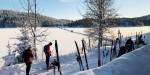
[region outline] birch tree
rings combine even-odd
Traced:
[[[93,27],[87,32],[89,32],[89,36],[94,37],[98,37],[97,42],[98,40],[98,66],[101,66],[101,57],[100,53],[101,55],[100,47],[102,46],[102,42],[104,37],[104,32],[106,32],[109,27],[113,25],[113,21],[112,23],[114,17],[116,16],[115,12],[115,8],[114,10],[112,5],[114,1],[115,0],[87,0],[85,1],[87,9],[86,16],[86,17],[91,18],[93,25]]]

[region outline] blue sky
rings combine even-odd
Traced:
[[[139,17],[144,15],[148,15],[149,14],[150,16],[150,0],[116,0],[114,5],[115,5],[118,11],[116,12],[122,17],[132,17],[130,18],[135,17]]]
[[[74,20],[82,18],[82,14],[84,14],[83,0],[37,0],[38,2],[38,12],[44,15],[45,15],[56,18],[61,19],[70,19]],[[114,5],[114,6],[117,10],[117,14],[118,13],[120,17],[137,17],[150,14],[150,0],[115,0]],[[22,1],[24,0],[0,0],[0,9],[10,9],[19,11],[23,11],[25,10],[21,7],[25,6]]]

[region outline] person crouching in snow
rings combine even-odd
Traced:
[[[59,62],[55,59],[51,62],[51,66],[55,69],[57,66],[59,69],[60,65]]]
[[[134,50],[134,43],[131,38],[131,37],[126,41],[125,46],[128,51],[126,52],[132,52],[130,51]]]
[[[33,58],[32,48],[30,47],[28,47],[24,52],[23,56],[24,54],[24,61],[26,65],[26,75],[29,75],[30,70]]]
[[[51,51],[50,47],[52,44],[52,42],[48,43],[50,44],[44,46],[44,51],[46,58],[46,66],[48,70],[49,68],[49,60],[51,55]]]

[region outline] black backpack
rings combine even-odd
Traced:
[[[45,45],[43,50],[46,54],[47,53],[48,47],[49,46]]]

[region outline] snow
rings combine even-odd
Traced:
[[[101,67],[89,70],[86,71],[73,74],[74,75],[149,75],[150,73],[150,65],[149,67],[150,59],[150,49],[149,51],[150,45],[146,45],[148,46],[145,46],[141,48],[135,50],[129,53],[125,54],[120,57],[113,60],[112,62],[108,63]]]
[[[81,48],[81,40],[84,38],[87,42],[87,36],[82,35],[70,32],[70,31],[63,30],[58,28],[48,28],[48,32],[47,30],[48,37],[47,38],[47,42],[39,43],[38,44],[38,60],[33,62],[31,70],[31,74],[34,75],[53,75],[53,70],[42,70],[46,68],[45,62],[45,58],[42,52],[43,49],[44,48],[42,47],[50,41],[52,41],[53,44],[55,39],[56,40],[58,41],[58,44],[60,56],[61,67],[63,75],[72,75],[70,74],[79,75],[119,75],[120,72],[126,72],[126,71],[134,69],[134,71],[137,71],[139,67],[146,68],[150,69],[148,66],[146,66],[149,61],[150,64],[150,61],[144,59],[149,59],[149,51],[145,49],[147,49],[150,48],[150,46],[147,46],[125,55],[124,55],[121,57],[113,60],[112,62],[108,63],[110,60],[109,55],[111,54],[108,54],[108,56],[103,55],[110,51],[110,47],[107,47],[106,50],[102,48],[101,50],[103,54],[102,57],[105,56],[102,63],[107,65],[105,65],[99,68],[95,68],[97,67],[97,49],[95,48],[92,49],[87,55],[90,70],[79,72],[79,66],[77,62],[76,61],[76,47],[74,43],[75,39],[79,45],[80,50]],[[0,41],[0,53],[0,75],[25,75],[25,64],[19,64],[11,66],[5,67],[3,66],[5,62],[2,58],[3,57],[8,54],[8,48],[6,47],[9,40],[10,45],[12,45],[11,49],[13,50],[14,48],[12,44],[20,42],[15,39],[16,37],[20,35],[19,28],[8,28],[4,29],[0,29],[0,35],[2,35]],[[149,41],[150,35],[150,27],[118,27],[116,28],[112,28],[109,30],[113,33],[111,34],[116,37],[119,29],[123,36],[127,37],[131,36],[135,36],[135,33],[143,31],[141,32],[147,37],[143,40],[146,40],[147,43],[150,43],[150,39]],[[86,28],[65,28],[74,32],[86,33],[85,32]],[[56,58],[55,55],[54,44],[52,48],[53,52],[51,60],[51,61]],[[143,73],[139,71],[137,72],[140,74],[130,74],[124,73],[127,75],[144,75],[140,73]],[[84,65],[84,69],[85,67],[86,69],[85,64],[86,66],[83,54],[82,53],[82,58]],[[146,70],[142,72],[146,73],[146,72],[150,70]],[[119,71],[114,70],[118,67]],[[56,75],[59,75],[57,71],[56,69]],[[139,64],[147,64],[145,65],[139,66],[141,65]],[[130,67],[132,66],[135,67],[135,68]],[[43,29],[47,29],[47,28],[43,28]],[[107,66],[108,64],[109,66],[109,67]],[[91,69],[94,68],[96,69]],[[78,72],[80,73],[75,73]]]
[[[54,44],[54,40],[58,40],[59,49],[61,49],[60,51],[61,55],[68,54],[68,53],[72,53],[76,50],[73,49],[76,49],[74,45],[74,41],[76,40],[79,44],[80,47],[81,43],[81,39],[83,39],[83,37],[86,41],[87,40],[87,36],[82,35],[74,33],[67,31],[57,28],[42,28],[44,29],[48,29],[46,34],[48,34],[47,38],[47,42],[39,43],[38,46],[39,55],[40,57],[42,56],[41,53],[43,46],[49,42],[50,41],[52,41]],[[21,35],[20,30],[19,32],[19,28],[1,28],[0,31],[1,38],[0,41],[1,43],[0,44],[1,54],[0,52],[0,57],[2,57],[8,54],[8,48],[6,47],[8,44],[8,40],[11,46],[12,45],[15,43],[20,42],[14,38],[17,38],[17,36]],[[145,34],[150,32],[150,27],[146,26],[144,27],[119,27],[111,28],[110,31],[113,36],[116,37],[117,35],[118,30],[120,30],[120,31],[124,37],[133,36],[137,33],[135,32],[143,32],[141,33]],[[64,28],[75,32],[85,33],[84,31],[88,28]],[[146,36],[146,40],[149,39],[149,35],[147,38]],[[14,49],[14,47],[10,48],[13,49]]]
[[[81,35],[70,32],[63,30],[62,30],[58,28],[49,28],[48,27],[47,33],[48,34],[47,38],[47,42],[39,43],[38,44],[38,45],[39,57],[40,55],[39,59],[42,56],[41,53],[42,49],[43,51],[43,47],[45,44],[49,44],[47,43],[51,41],[54,43],[54,40],[58,40],[58,45],[60,50],[61,49],[60,51],[61,55],[68,54],[68,53],[72,53],[75,51],[73,50],[77,48],[74,47],[75,44],[74,43],[75,39],[78,43],[79,41],[79,46],[81,43],[81,39],[85,38],[86,41],[86,36]],[[19,28],[7,28],[5,29],[0,29],[0,35],[2,35],[0,41],[1,43],[0,44],[1,54],[0,52],[0,57],[2,57],[8,54],[8,48],[6,47],[8,43],[9,40],[9,42],[13,47],[14,45],[12,44],[19,42],[17,39],[14,39],[22,33],[19,32]],[[74,28],[70,28],[71,30],[78,31],[82,33],[83,33],[85,29],[83,28],[78,28],[80,29]],[[43,28],[43,30],[46,29],[47,29],[47,28]],[[15,48],[10,48],[13,49]],[[52,48],[54,48],[53,46]]]
[[[106,64],[101,67],[97,68],[94,67],[98,66],[96,64],[97,59],[95,58],[97,57],[96,53],[96,49],[88,53],[88,57],[89,67],[92,69],[85,71],[79,72],[79,68],[78,64],[75,59],[75,55],[74,53],[66,55],[62,55],[60,58],[61,64],[62,74],[65,75],[149,75],[150,71],[150,66],[146,66],[150,64],[150,49],[149,51],[150,45],[148,45],[134,51],[127,54],[122,55],[121,57],[117,58],[110,62]],[[44,60],[37,60],[39,61],[34,61],[32,65],[31,74],[34,75],[53,75],[53,70],[44,70],[46,65]],[[4,67],[0,69],[0,74],[3,75],[25,75],[25,64],[19,64],[17,65],[16,65],[8,67]],[[60,75],[59,74],[56,68],[56,75]],[[56,57],[52,57],[51,60],[55,58]],[[83,62],[84,64],[84,69],[85,67],[85,62]],[[84,59],[82,56],[82,60],[84,61]],[[93,69],[91,68],[95,68]]]
[[[76,61],[75,53],[71,53],[69,54],[60,56],[61,67],[63,75],[70,75],[76,72],[77,72],[81,71],[79,70],[79,66],[77,62]],[[31,74],[34,75],[49,75],[53,74],[53,70],[48,70],[48,71],[44,69],[46,68],[45,61],[41,59],[42,60],[35,61],[33,62],[31,70]],[[0,74],[5,75],[25,75],[25,64],[20,64],[16,65],[7,67],[4,67],[0,69]],[[91,68],[93,68],[97,66],[96,63],[97,59],[94,59],[97,57],[95,53],[97,52],[94,50],[87,54],[88,59],[92,59],[93,60],[88,60],[89,63],[90,61],[89,66]],[[82,55],[82,59],[84,64],[84,68],[86,68],[85,65],[85,61],[83,55],[84,54],[80,54]],[[53,58],[52,56],[50,61],[53,61],[51,60],[56,59],[55,55]],[[56,71],[56,75],[59,75],[57,71],[57,68]]]
[[[142,26],[140,27],[115,27],[110,29],[110,30],[112,33],[112,35],[113,33],[116,37],[119,29],[121,33],[124,37],[133,36],[135,36],[137,31],[137,33],[140,33],[142,32],[142,34],[149,33],[150,31],[150,27],[148,26],[143,26],[145,27]]]

